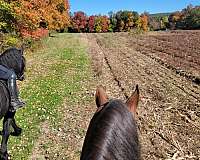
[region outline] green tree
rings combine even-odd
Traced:
[[[187,16],[186,15],[185,21],[186,27],[189,29],[200,29],[200,7],[195,7],[197,8],[193,8]]]
[[[160,21],[161,23],[160,27],[161,25],[161,29],[165,29],[169,27],[169,23],[168,18],[167,16],[163,16],[163,18],[162,16]]]
[[[15,31],[13,30],[17,27],[15,26],[16,24],[16,15],[13,10],[10,4],[2,0],[0,0],[0,31],[5,32],[10,32]]]
[[[200,29],[200,6],[192,7],[194,6],[190,5],[188,6],[180,12],[176,12],[171,14],[169,17],[169,21],[171,29]]]
[[[110,21],[109,30],[109,31],[113,32],[111,31],[116,31],[117,26],[117,22],[116,15],[114,12],[111,11],[108,13]]]

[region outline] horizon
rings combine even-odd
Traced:
[[[88,15],[108,15],[109,11],[116,12],[122,10],[126,10],[135,11],[139,13],[140,14],[146,12],[151,13],[149,14],[166,13],[171,13],[176,11],[180,11],[185,8],[189,5],[196,6],[200,5],[200,1],[198,0],[182,0],[181,2],[177,0],[176,1],[172,0],[168,0],[168,2],[162,2],[157,0],[153,0],[150,2],[146,0],[124,0],[123,3],[116,3],[116,1],[112,0],[103,0],[100,2],[96,0],[94,0],[91,2],[86,1],[70,0],[70,12],[73,13],[78,11],[82,11]]]

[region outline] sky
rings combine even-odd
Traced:
[[[179,10],[181,10],[190,4],[194,5],[200,5],[200,0],[69,0],[70,4],[70,10],[72,13],[78,11],[83,11],[88,15],[97,15],[95,14],[107,15],[109,11],[111,11],[115,12],[121,10],[131,10],[139,12],[137,13],[142,13],[146,11],[152,14],[153,13],[173,12]]]

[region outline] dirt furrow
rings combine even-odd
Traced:
[[[122,92],[123,89],[122,89],[118,83],[117,79],[115,79],[115,75],[112,74],[115,72],[113,72],[108,63],[106,58],[105,57],[105,51],[102,51],[102,47],[97,44],[95,36],[90,36],[90,34],[83,34],[81,35],[84,39],[84,40],[88,46],[88,52],[90,53],[89,56],[91,57],[92,61],[92,67],[94,72],[94,76],[96,81],[96,86],[99,85],[103,85],[106,89],[107,92],[109,96],[116,97],[118,97],[124,99],[124,95]]]

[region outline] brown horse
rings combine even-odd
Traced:
[[[136,122],[134,118],[136,113],[136,109],[138,104],[139,98],[139,90],[137,85],[136,89],[130,98],[124,103],[120,100],[109,100],[103,87],[101,86],[96,89],[96,100],[97,110],[92,119],[89,125],[86,135],[82,150],[81,156],[80,160],[140,160],[140,146],[138,138]]]

